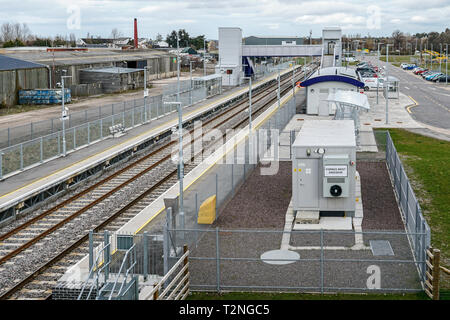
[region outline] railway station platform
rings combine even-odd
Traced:
[[[174,112],[128,131],[121,137],[107,139],[101,142],[82,148],[62,158],[58,158],[8,178],[0,183],[0,225],[14,219],[16,214],[25,211],[27,207],[31,207],[45,199],[51,198],[55,194],[76,184],[87,176],[102,170],[112,162],[118,161],[131,155],[142,148],[164,137],[170,136],[172,127],[176,126],[178,122],[178,114]],[[248,86],[244,85],[225,91],[220,95],[189,107],[184,107],[183,124],[189,123],[194,121],[206,113],[211,112],[225,106],[229,103],[240,99],[248,94]],[[277,79],[277,73],[254,82],[251,90],[255,90]],[[292,68],[289,68],[279,74],[283,75],[292,72]]]
[[[215,148],[215,151],[189,172],[183,179],[184,200],[186,213],[185,228],[202,226],[197,223],[197,206],[208,196],[215,192],[217,199],[217,208],[221,207],[227,201],[229,193],[233,191],[233,186],[237,186],[241,180],[257,167],[257,163],[239,163],[236,158],[240,156],[235,150],[243,144],[248,143],[249,129],[248,125],[241,129],[232,137],[224,143],[222,147]],[[145,232],[153,235],[162,233],[162,229],[165,219],[165,199],[176,199],[179,195],[179,184],[178,181],[114,233],[111,237],[130,238]],[[296,112],[296,104],[292,103],[292,90],[280,98],[280,108],[276,101],[252,121],[252,130],[253,134],[260,129],[266,129],[269,122],[269,128],[274,129],[277,125],[281,130]],[[89,256],[85,256],[76,264],[69,268],[59,282],[74,282],[78,279],[85,279],[89,271]],[[111,251],[114,252],[119,241],[111,240]],[[233,168],[228,163],[230,155],[235,158]],[[295,93],[301,93],[303,88],[295,88]],[[236,178],[230,180],[230,169],[234,171],[231,175]],[[94,251],[94,255],[101,250],[98,246]],[[209,225],[203,225],[204,228],[209,228]],[[198,200],[194,194],[200,195]]]

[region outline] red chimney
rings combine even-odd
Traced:
[[[138,49],[138,39],[137,24],[137,20],[138,19],[134,18],[134,48]]]

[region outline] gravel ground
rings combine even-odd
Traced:
[[[357,170],[360,173],[364,216],[362,224],[363,230],[370,230],[374,229],[383,230],[404,230],[404,226],[400,214],[385,162],[358,161],[357,164]]]
[[[246,182],[238,191],[230,202],[226,205],[213,225],[223,228],[274,228],[278,229],[284,226],[285,215],[292,195],[291,172],[291,162],[284,161],[279,163],[279,171],[277,175],[263,176],[258,168],[251,173]]]
[[[321,254],[320,250],[298,250],[300,261],[285,265],[270,265],[259,260],[261,254],[267,251],[280,249],[282,234],[268,231],[283,230],[285,214],[291,195],[291,162],[280,162],[280,170],[276,176],[259,176],[259,170],[254,170],[232,199],[227,203],[213,226],[228,230],[219,232],[220,274],[220,285],[223,290],[245,290],[245,287],[256,286],[257,290],[310,291],[319,291],[321,282]],[[323,279],[324,291],[335,291],[339,288],[351,288],[354,292],[367,291],[367,281],[370,276],[368,267],[376,264],[380,269],[382,291],[387,292],[394,288],[411,289],[420,289],[418,273],[414,263],[404,261],[412,261],[411,249],[405,236],[401,234],[376,234],[370,233],[363,236],[365,246],[370,247],[370,240],[388,240],[394,252],[394,256],[373,256],[371,249],[359,250],[324,250],[323,255]],[[358,167],[362,180],[364,213],[363,230],[368,232],[393,230],[402,232],[404,230],[386,168],[384,162],[359,162]],[[199,243],[192,249],[191,260],[191,285],[193,290],[216,290],[217,286],[216,244],[215,231],[210,229],[199,234]],[[323,246],[354,246],[354,234],[324,233]],[[292,233],[290,244],[294,246],[320,246],[320,234],[302,233]],[[352,259],[357,261],[326,261],[326,259]],[[249,232],[236,231],[247,228]],[[209,260],[199,258],[214,258]],[[234,258],[241,260],[230,260]]]

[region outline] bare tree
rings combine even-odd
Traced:
[[[14,33],[13,26],[11,23],[7,22],[5,23],[3,23],[0,29],[1,35],[1,40],[5,42],[15,40],[14,37]]]
[[[400,48],[400,46],[404,39],[404,35],[400,30],[396,30],[392,33],[392,37],[394,41],[394,49],[396,46],[399,50]]]
[[[115,40],[123,35],[122,34],[117,28],[113,28],[115,29],[112,29],[111,36],[111,38]]]

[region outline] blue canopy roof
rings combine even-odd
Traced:
[[[364,87],[364,83],[353,78],[345,76],[339,75],[323,75],[321,76],[319,75],[302,82],[300,84],[301,87],[307,87],[314,84],[322,82],[336,81],[337,82],[344,82],[353,85],[357,87]]]

